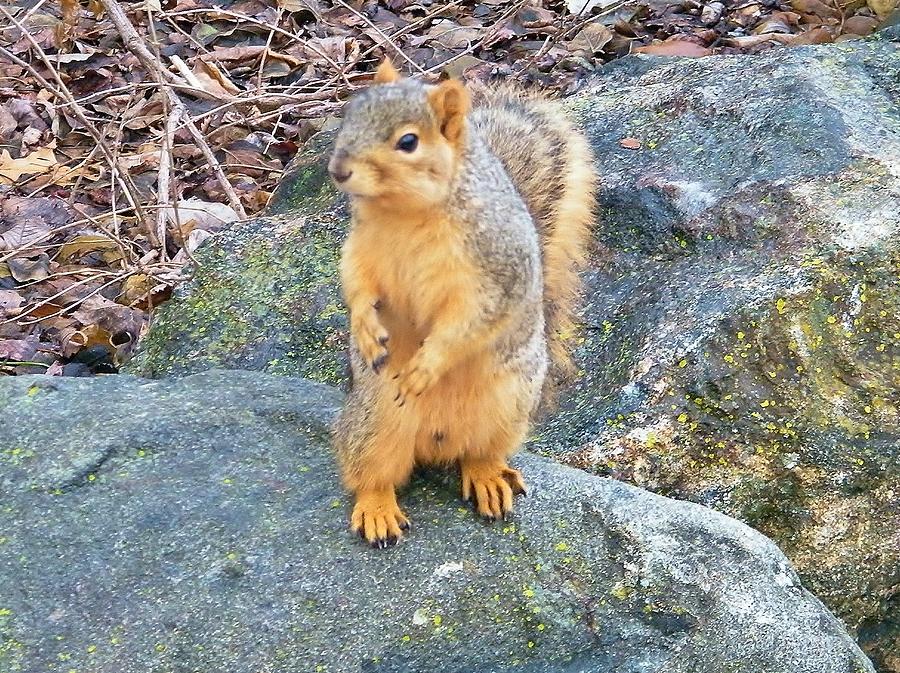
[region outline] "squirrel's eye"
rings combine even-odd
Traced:
[[[411,153],[417,148],[418,142],[418,137],[414,134],[409,133],[402,136],[396,143],[396,148],[404,152]]]

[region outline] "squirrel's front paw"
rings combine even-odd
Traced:
[[[526,493],[524,481],[519,471],[509,467],[505,463],[483,460],[462,460],[461,465],[462,495],[464,500],[474,500],[478,513],[491,521],[502,518],[512,511],[514,496]]]
[[[374,308],[357,318],[352,320],[352,326],[353,335],[360,353],[367,364],[377,373],[387,361],[389,353],[386,347],[389,339],[388,333],[378,318]]]
[[[434,364],[430,362],[428,357],[420,350],[400,373],[395,376],[397,383],[397,393],[394,399],[401,407],[405,402],[409,396],[419,396],[436,382],[440,376]]]
[[[409,521],[399,507],[393,488],[388,490],[366,491],[357,494],[356,502],[351,517],[351,529],[362,537],[372,546],[378,548],[384,548],[396,544],[402,537],[404,531],[409,529]]]

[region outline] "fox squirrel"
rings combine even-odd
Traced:
[[[522,476],[506,462],[525,440],[531,417],[544,396],[573,370],[566,342],[573,329],[571,313],[588,244],[594,208],[595,175],[589,145],[551,102],[510,88],[469,90],[452,78],[433,86],[401,77],[387,59],[377,71],[373,85],[349,101],[328,167],[334,182],[350,197],[353,225],[341,253],[341,281],[350,316],[352,388],[332,434],[345,486],[356,496],[350,526],[375,547],[395,543],[410,524],[396,501],[395,489],[407,481],[415,465],[460,463],[463,499],[474,498],[478,513],[491,520],[512,511],[514,495],[526,492]]]

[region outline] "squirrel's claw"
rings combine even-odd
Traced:
[[[373,370],[376,374],[380,373],[380,369],[384,366],[388,358],[388,354],[386,350],[374,359],[371,364]]]
[[[361,317],[352,321],[351,328],[357,347],[365,362],[378,374],[386,362],[389,356],[389,352],[386,347],[389,340],[389,336],[374,311],[366,313]]]
[[[403,406],[408,397],[418,397],[437,382],[438,377],[433,371],[422,362],[415,358],[410,363],[408,368],[401,372],[397,378],[398,391],[394,401],[399,401],[399,406]]]
[[[387,492],[372,492],[359,494],[351,518],[351,530],[357,533],[374,548],[382,549],[396,545],[403,536],[403,531],[409,530],[409,521],[400,509],[392,490]]]
[[[464,500],[471,500],[477,512],[490,523],[500,519],[507,520],[507,516],[513,511],[514,496],[526,491],[520,472],[501,463],[494,463],[482,461],[461,461],[462,479],[462,496]]]

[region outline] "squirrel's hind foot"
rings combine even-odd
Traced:
[[[407,531],[410,526],[409,520],[399,507],[393,489],[385,489],[359,492],[356,497],[356,502],[351,517],[351,530],[357,533],[373,547],[382,549],[396,544],[403,537],[403,531]]]
[[[472,500],[478,513],[483,517],[491,521],[503,518],[513,511],[514,495],[526,494],[524,481],[520,472],[499,461],[466,459],[461,461],[462,495],[464,500]]]

